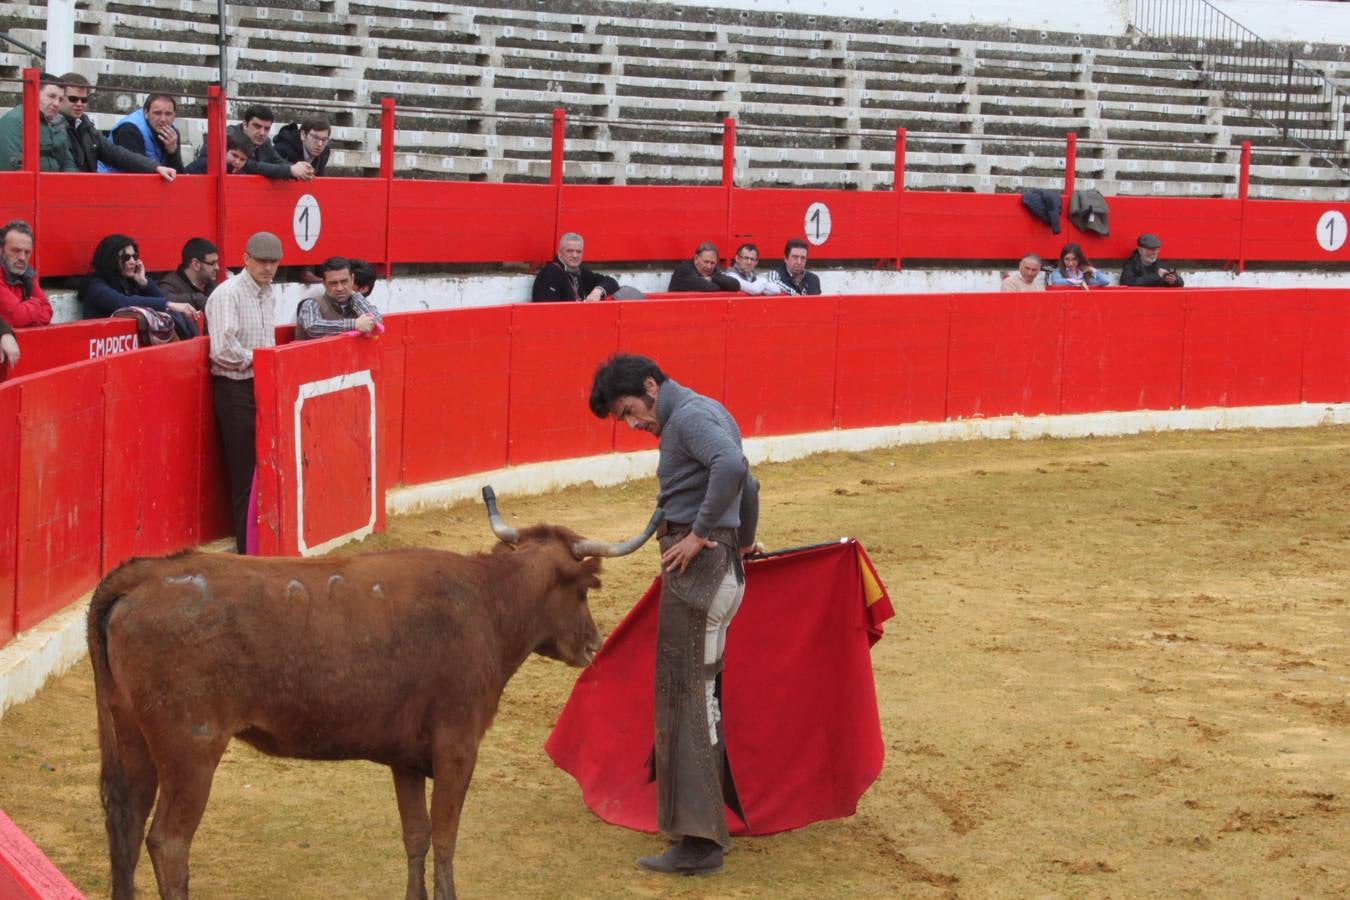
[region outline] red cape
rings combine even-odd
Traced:
[[[749,825],[727,811],[733,835],[768,834],[801,827],[814,821],[849,816],[881,770],[884,754],[869,648],[881,636],[881,624],[893,614],[886,592],[861,546],[853,539],[751,561],[747,566],[747,592],[728,635],[723,682],[723,722],[727,751]],[[585,803],[605,821],[644,832],[656,831],[656,786],[648,780],[647,761],[653,745],[653,680],[660,583],[659,576],[606,642],[594,661],[581,675],[545,747],[555,763],[578,780]]]

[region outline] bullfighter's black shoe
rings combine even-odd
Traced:
[[[723,869],[723,849],[716,841],[686,836],[659,855],[642,857],[637,860],[637,867],[653,872],[695,876],[706,876],[720,873]]]

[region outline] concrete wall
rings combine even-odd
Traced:
[[[1133,8],[1143,0],[1076,0],[1070,4],[1057,0],[947,0],[943,3],[915,0],[848,0],[842,4],[820,0],[682,0],[681,5],[893,20],[924,23],[1005,25],[1013,28],[1112,35],[1125,35]],[[1350,4],[1328,0],[1213,0],[1215,7],[1267,40],[1350,44]]]

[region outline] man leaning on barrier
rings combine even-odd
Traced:
[[[39,144],[40,170],[46,172],[77,172],[69,138],[61,112],[61,106],[66,90],[57,77],[44,72],[39,77],[38,111],[40,116],[39,129]],[[23,169],[23,103],[0,116],[0,171],[18,171]]]
[[[576,301],[592,302],[601,300],[616,293],[621,285],[614,279],[582,266],[584,241],[580,234],[569,232],[561,236],[555,258],[540,268],[533,283],[531,301],[537,302]]]
[[[108,139],[86,114],[94,88],[87,79],[78,73],[70,72],[60,77],[65,93],[60,107],[76,167],[79,171],[90,173],[99,171],[99,163],[103,162],[109,168],[132,173],[159,174],[164,181],[172,181],[177,173],[173,168],[158,163],[147,156],[119,146]]]
[[[296,322],[296,340],[305,340],[356,331],[369,336],[383,323],[381,314],[355,286],[351,261],[343,257],[330,257],[320,265],[323,282],[323,295],[302,300],[297,309]]]
[[[782,287],[784,293],[799,295],[820,295],[822,291],[819,278],[806,269],[810,247],[804,239],[789,239],[785,245],[783,262],[768,274],[768,278]]]
[[[148,94],[141,108],[125,116],[114,125],[110,132],[111,140],[122,148],[150,159],[158,166],[165,166],[177,173],[184,170],[180,132],[176,125],[176,100],[170,95],[161,91]],[[105,161],[98,161],[98,172],[118,172],[122,169]]]
[[[244,134],[251,142],[254,148],[242,171],[246,174],[258,174],[275,179],[292,179],[308,181],[315,177],[315,168],[307,161],[290,162],[282,157],[269,137],[270,129],[276,117],[269,107],[254,104],[246,108],[238,125],[229,126],[227,132]]]
[[[288,124],[279,129],[273,143],[278,154],[290,163],[305,162],[311,166],[315,176],[323,176],[330,156],[332,125],[325,115],[315,113],[305,117],[301,122]]]

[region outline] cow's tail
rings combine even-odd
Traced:
[[[134,874],[140,851],[146,817],[152,804],[157,781],[144,739],[132,721],[125,721],[121,734],[113,706],[116,691],[109,659],[107,621],[115,606],[137,582],[137,561],[133,560],[108,575],[94,592],[87,617],[87,640],[94,677],[101,762],[100,795],[104,809],[112,873],[112,896],[117,899],[134,897]],[[150,801],[144,796],[148,784]]]

